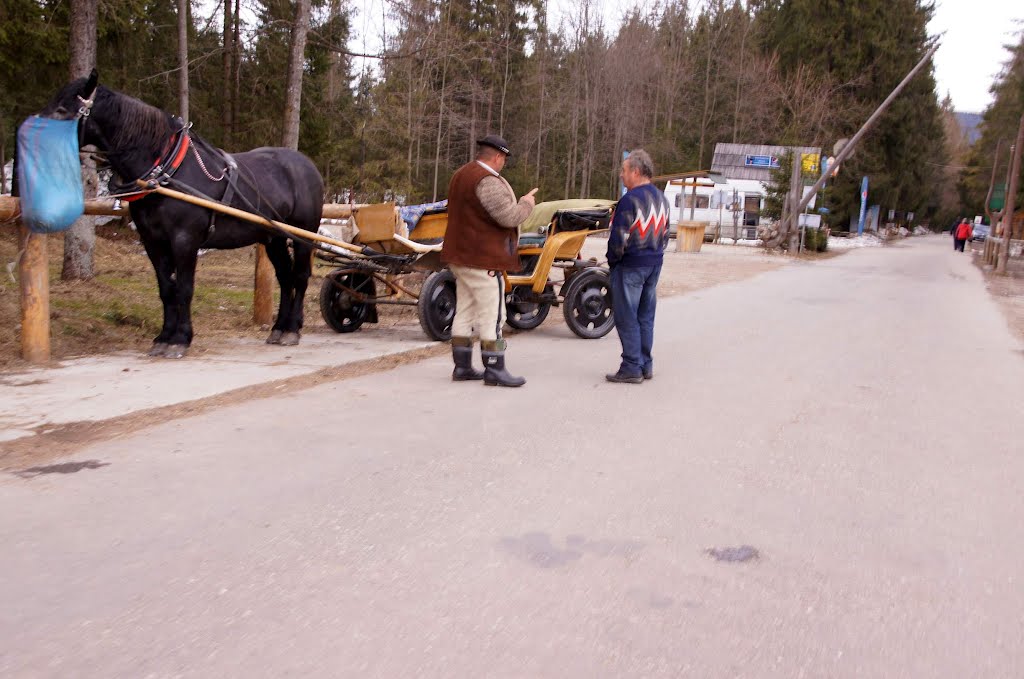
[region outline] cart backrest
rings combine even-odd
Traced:
[[[552,233],[560,231],[595,231],[609,228],[611,213],[611,208],[598,208],[592,209],[561,210],[556,213],[552,221]]]
[[[415,226],[409,235],[409,239],[419,242],[425,242],[436,241],[444,238],[447,224],[447,209],[427,210],[420,217]]]
[[[402,225],[398,212],[394,203],[383,203],[361,207],[353,213],[353,218],[358,229],[358,241],[365,244],[393,240],[396,233],[400,233]]]

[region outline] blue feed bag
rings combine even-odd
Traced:
[[[84,203],[79,156],[78,120],[57,120],[33,116],[22,122],[17,134],[18,178],[23,222],[35,233],[51,233],[67,230],[84,211]]]

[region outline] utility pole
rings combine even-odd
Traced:
[[[1024,114],[1022,114],[1020,120],[1016,141],[1012,157],[1012,167],[1002,220],[1003,226],[1003,243],[1000,251],[996,268],[997,273],[1006,274],[1010,247],[1012,237],[1016,194],[1018,188],[1021,165],[1022,147],[1024,147]]]
[[[997,142],[988,192],[985,199],[984,210],[993,231],[988,238],[985,239],[983,251],[983,260],[986,265],[990,263],[989,257],[993,247],[994,237],[994,230],[998,222],[1001,222],[1002,216],[1005,209],[1005,194],[1004,199],[1003,210],[992,212],[990,206],[991,201],[995,185],[995,180],[998,166],[1002,140],[1000,138]],[[954,225],[954,232],[956,228]]]
[[[797,254],[799,242],[799,215],[802,209],[801,204],[801,161],[800,154],[794,150],[789,197],[787,204],[788,208],[785,227],[789,234],[789,243],[788,248],[789,254]]]

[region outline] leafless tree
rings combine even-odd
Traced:
[[[292,28],[285,100],[282,146],[297,149],[299,139],[301,100],[304,58],[310,18],[310,0],[297,0],[294,21]]]
[[[70,78],[86,76],[96,64],[96,52],[98,0],[71,0],[70,61]],[[65,280],[82,280],[92,278],[94,273],[95,219],[82,215],[65,234],[63,264],[61,277]],[[98,181],[95,164],[87,153],[83,158],[83,168],[82,173],[85,198],[96,197]]]

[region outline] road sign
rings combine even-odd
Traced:
[[[763,155],[745,155],[744,165],[749,167],[780,168],[780,161],[777,156]]]
[[[861,190],[861,202],[858,223],[858,235],[862,235],[863,233],[866,211],[866,207],[868,192],[868,177],[864,176],[862,179]]]
[[[990,211],[997,212],[1003,210],[1005,206],[1005,201],[1006,187],[1005,183],[994,185],[993,190],[992,197],[989,203],[989,207]]]
[[[804,174],[815,175],[818,173],[820,160],[820,154],[809,153],[801,154],[801,169]]]

